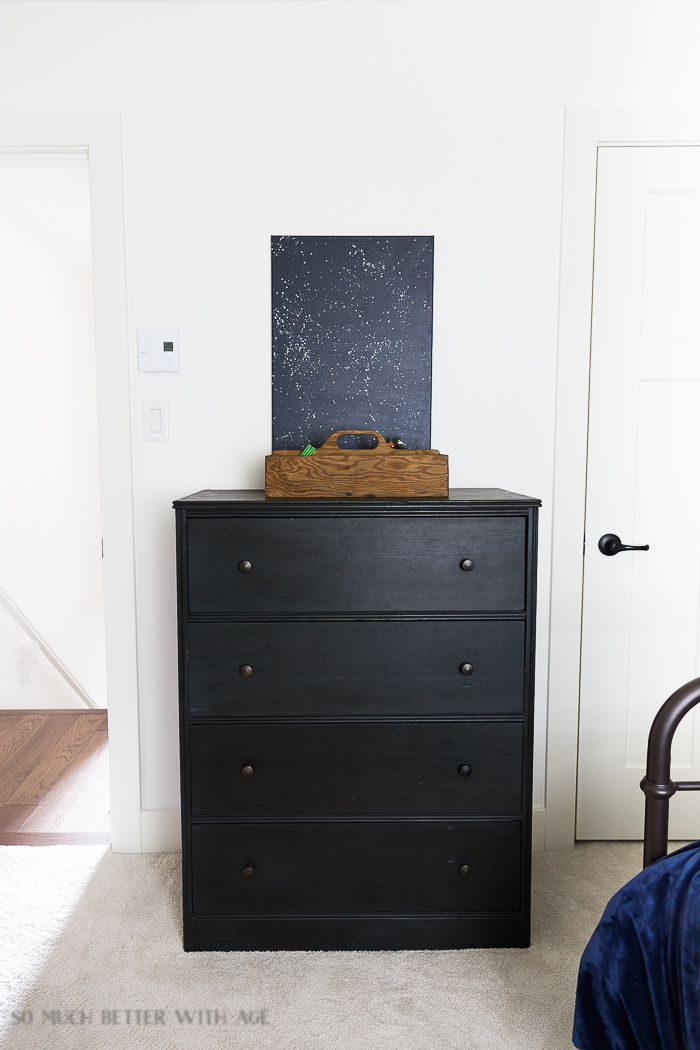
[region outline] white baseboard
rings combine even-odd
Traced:
[[[160,810],[141,810],[141,830],[142,852],[179,852],[181,847],[180,809],[164,809]]]
[[[546,813],[546,808],[535,808],[533,811],[532,834],[532,847],[533,851],[541,851],[545,849]]]

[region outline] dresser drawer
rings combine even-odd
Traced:
[[[187,695],[190,714],[238,716],[404,714],[519,714],[523,711],[525,680],[525,625],[523,621],[443,622],[405,621],[190,623],[187,629]],[[463,675],[460,669],[467,662],[474,671]],[[249,677],[241,676],[241,667],[253,669]]]
[[[514,821],[354,822],[316,822],[245,824],[194,824],[191,829],[193,915],[198,916],[308,915],[497,912],[516,912],[520,906],[520,824]],[[468,875],[459,874],[463,864],[472,869]],[[243,869],[252,869],[252,876],[244,878]]]
[[[524,607],[526,534],[527,520],[524,516],[487,517],[397,518],[188,518],[187,528],[188,602],[190,613],[418,611],[521,611]],[[459,565],[467,558],[474,562],[472,571],[463,571]],[[249,571],[240,571],[241,562],[250,565]]]
[[[193,815],[248,814],[252,815],[287,814],[517,814],[521,811],[523,730],[521,723],[365,723],[345,724],[322,723],[261,725],[193,725],[190,730],[191,798]],[[466,765],[472,771],[465,776],[458,771]]]

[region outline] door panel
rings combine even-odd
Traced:
[[[689,457],[700,448],[700,381],[642,381],[639,385],[639,416],[635,503],[635,520],[643,522],[645,541],[650,544],[650,557],[633,560],[626,758],[628,766],[645,767],[649,726],[662,700],[680,685],[696,676],[698,627],[698,582],[700,578],[700,544],[697,537],[700,518],[700,485],[689,484]],[[692,768],[697,757],[692,752],[693,719],[691,715],[680,724],[674,739],[674,767]],[[669,521],[669,506],[675,509],[673,521]]]
[[[645,768],[648,732],[655,713],[671,692],[698,674],[698,611],[700,607],[700,238],[700,147],[604,147],[599,150],[591,363],[590,416],[583,617],[577,838],[602,839],[642,838],[644,799],[638,785]],[[700,779],[700,752],[694,743],[693,716],[688,717],[675,736],[672,776],[682,780]],[[684,794],[671,801],[671,838],[700,838],[700,794]],[[649,544],[649,550],[604,557],[597,548],[600,535],[613,532],[628,544]]]

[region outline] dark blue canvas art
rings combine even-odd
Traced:
[[[288,237],[272,237],[273,403],[273,449],[303,449],[309,442],[318,448],[337,429],[375,430],[386,437],[398,435],[409,448],[430,448],[433,257],[433,237]]]

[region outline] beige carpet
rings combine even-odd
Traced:
[[[98,846],[0,847],[0,1046],[14,1049],[131,1047],[176,1050],[183,1048],[254,1048],[283,1050],[561,1050],[571,1046],[570,1033],[578,958],[609,897],[640,869],[640,843],[588,843],[570,851],[534,855],[534,929],[531,949],[377,953],[182,953],[180,936],[179,855],[119,855]]]

